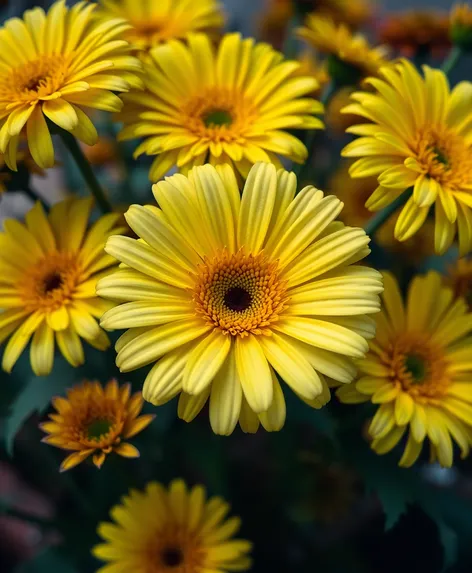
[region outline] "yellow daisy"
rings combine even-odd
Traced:
[[[220,3],[216,0],[161,0],[157,1],[141,0],[99,0],[100,9],[99,13],[100,17],[109,18],[123,18],[130,26],[123,36],[136,48],[145,50],[172,39],[184,39],[189,33],[200,31],[209,33],[218,31],[224,26],[224,19]]]
[[[120,573],[124,571],[136,573],[226,573],[232,571],[243,571],[251,568],[251,560],[248,555],[253,545],[249,541],[233,538],[240,528],[241,520],[237,517],[226,518],[230,507],[221,497],[213,497],[207,500],[205,488],[200,484],[188,489],[183,480],[177,479],[171,482],[168,489],[156,482],[149,483],[143,493],[134,489],[122,498],[122,504],[115,506],[110,513],[114,523],[100,523],[98,533],[105,542],[92,548],[94,556],[108,563],[96,573]]]
[[[125,126],[120,135],[121,139],[145,138],[134,154],[157,155],[150,170],[150,179],[157,182],[174,164],[184,173],[194,166],[209,162],[213,164],[229,163],[246,176],[251,165],[258,161],[270,161],[280,165],[277,155],[283,156],[302,164],[307,157],[307,149],[300,140],[285,130],[290,129],[320,129],[324,124],[312,114],[321,112],[323,108],[319,102],[306,96],[318,88],[317,81],[312,77],[296,77],[300,64],[294,61],[284,61],[282,56],[266,44],[255,44],[253,39],[242,39],[239,34],[226,34],[216,51],[207,36],[200,34],[188,35],[188,45],[178,41],[172,41],[151,50],[149,59],[145,64],[145,91],[132,90],[125,98],[126,105],[119,117]]]
[[[472,93],[472,82],[461,82],[451,92],[446,75],[442,71],[424,67],[424,79],[410,62],[404,60],[392,67],[382,69],[383,79],[369,78],[368,82],[376,89],[378,93],[357,92],[351,97],[356,101],[343,110],[347,113],[354,113],[367,119],[369,123],[353,126],[346,131],[362,136],[344,147],[342,156],[360,159],[353,164],[350,172],[353,177],[378,176],[379,185],[365,205],[373,212],[386,207],[409,188],[413,186],[413,193],[404,207],[395,227],[395,237],[402,242],[413,236],[423,225],[433,204],[435,205],[435,251],[442,255],[451,245],[458,232],[461,256],[472,250],[472,108],[469,104]]]
[[[354,84],[364,77],[377,75],[381,67],[387,64],[387,50],[384,46],[372,47],[362,34],[354,33],[344,24],[337,24],[332,18],[314,13],[307,17],[305,25],[297,30],[298,37],[308,42],[311,46],[328,55],[328,72],[333,78],[340,79],[347,84]]]
[[[468,257],[457,260],[456,263],[449,268],[446,280],[446,284],[452,287],[455,297],[463,297],[467,302],[470,310],[472,311],[472,257]]]
[[[127,91],[131,86],[138,88],[142,83],[134,74],[141,69],[139,61],[129,55],[130,47],[126,41],[117,39],[129,26],[121,19],[98,20],[93,18],[94,3],[79,2],[68,10],[63,0],[54,3],[46,15],[40,7],[26,11],[22,19],[14,18],[7,20],[0,30],[0,151],[5,154],[7,165],[16,171],[16,153],[20,133],[25,132],[32,156],[40,167],[47,168],[54,164],[54,151],[47,120],[68,131],[88,145],[93,145],[97,139],[96,129],[84,109],[91,108],[108,111],[119,111],[123,103],[113,92]]]
[[[285,418],[285,400],[275,371],[299,397],[315,408],[321,408],[331,397],[324,375],[347,384],[355,374],[352,359],[363,355],[368,349],[366,338],[373,336],[374,320],[366,315],[378,312],[382,278],[377,271],[353,264],[368,255],[369,238],[362,229],[350,228],[334,221],[343,205],[335,196],[326,197],[314,187],[305,187],[296,197],[296,176],[265,162],[251,168],[241,198],[234,174],[229,166],[201,166],[191,171],[189,178],[178,174],[152,186],[159,208],[132,205],[124,217],[141,240],[114,236],[107,241],[106,251],[127,266],[98,283],[97,294],[123,303],[104,314],[101,325],[107,329],[129,329],[116,343],[118,366],[123,373],[155,362],[144,383],[143,396],[157,406],[180,394],[178,416],[190,422],[210,398],[210,422],[215,433],[229,435],[239,421],[244,431],[256,431],[260,421],[269,432],[282,428]]]
[[[11,335],[4,352],[2,366],[9,373],[31,338],[30,360],[33,371],[37,376],[49,374],[53,365],[55,340],[65,358],[75,367],[85,362],[81,337],[94,347],[104,351],[109,345],[108,337],[100,328],[96,319],[112,306],[109,302],[98,298],[95,293],[96,281],[109,271],[116,261],[102,250],[108,236],[126,229],[115,225],[121,215],[113,214],[102,216],[87,232],[87,223],[92,206],[92,199],[71,199],[55,204],[47,217],[39,202],[26,214],[26,225],[14,220],[4,221],[4,232],[0,234],[0,344]]]
[[[113,452],[127,458],[139,458],[139,451],[132,445],[121,440],[131,438],[148,426],[155,416],[151,415],[139,416],[143,405],[141,393],[130,394],[131,388],[130,384],[125,384],[119,387],[116,380],[112,380],[104,387],[98,382],[87,381],[75,386],[67,392],[67,398],[57,397],[53,399],[52,404],[56,411],[49,415],[50,420],[40,424],[40,428],[48,434],[42,441],[50,445],[74,452],[65,458],[60,467],[61,472],[71,469],[92,455],[95,466],[100,469],[108,453]]]
[[[441,285],[441,275],[431,272],[425,276],[416,276],[409,287],[406,304],[403,303],[398,284],[392,275],[384,273],[383,309],[377,317],[377,334],[370,344],[370,350],[365,359],[358,361],[359,379],[348,387],[341,388],[336,392],[341,401],[348,403],[372,402],[380,405],[369,427],[369,432],[373,439],[371,446],[377,454],[385,454],[396,446],[406,432],[409,436],[399,465],[409,467],[417,460],[426,437],[430,440],[431,460],[438,460],[443,467],[450,467],[453,462],[453,438],[461,450],[462,458],[468,455],[472,437],[472,337],[468,336],[472,329],[472,314],[467,312],[467,305],[463,299],[454,300],[452,290]]]

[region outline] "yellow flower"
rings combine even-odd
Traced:
[[[458,297],[463,297],[467,302],[470,310],[472,311],[472,257],[468,257],[457,260],[456,263],[449,268],[446,280],[446,284],[452,288],[455,296]]]
[[[208,37],[200,34],[188,36],[188,45],[178,41],[172,41],[151,50],[149,59],[145,64],[145,92],[133,90],[125,98],[126,106],[118,118],[126,124],[120,139],[145,138],[135,152],[136,157],[143,153],[157,156],[150,170],[150,179],[157,182],[174,164],[183,172],[206,162],[233,164],[245,177],[251,165],[258,161],[271,161],[279,165],[278,154],[302,164],[307,156],[307,150],[300,140],[288,133],[287,129],[318,129],[323,127],[322,122],[312,114],[322,112],[323,106],[317,101],[305,96],[318,88],[315,78],[294,76],[301,65],[294,61],[283,61],[282,56],[266,44],[255,44],[253,39],[242,39],[239,34],[229,34],[224,37],[218,49],[214,50]]]
[[[361,92],[352,95],[355,102],[345,108],[343,112],[359,114],[370,122],[354,126],[346,131],[362,136],[344,147],[342,156],[361,158],[352,165],[350,172],[353,177],[378,176],[379,185],[365,204],[372,212],[386,207],[410,187],[414,188],[396,223],[395,236],[399,241],[405,241],[414,235],[424,223],[433,204],[435,205],[435,251],[441,255],[450,247],[458,231],[461,256],[472,249],[472,154],[471,127],[472,109],[469,104],[472,93],[472,83],[462,81],[450,92],[447,76],[441,71],[424,66],[424,79],[406,59],[393,67],[383,68],[383,80],[371,78],[367,81],[377,90],[376,94]]]
[[[250,568],[251,560],[248,555],[253,545],[248,541],[233,538],[240,528],[241,520],[237,517],[226,518],[230,507],[221,497],[214,497],[207,500],[205,487],[198,485],[188,489],[182,479],[172,480],[167,490],[158,482],[150,482],[143,493],[134,489],[123,499],[122,504],[114,507],[110,513],[114,523],[100,523],[98,533],[105,542],[94,547],[93,553],[97,558],[110,563],[99,569],[97,573],[119,573],[124,571],[135,573],[187,573],[243,571]]]
[[[141,0],[99,0],[99,15],[105,19],[123,18],[131,27],[125,32],[124,37],[133,46],[138,49],[148,49],[172,39],[182,39],[192,32],[200,31],[209,33],[218,31],[224,26],[224,19],[221,6],[217,0],[161,0],[157,1]]]
[[[387,64],[386,55],[386,50],[383,46],[372,47],[364,36],[360,34],[353,34],[345,24],[337,24],[331,18],[314,14],[308,16],[304,27],[298,28],[297,35],[319,51],[328,55],[328,72],[331,77],[345,84],[354,84],[364,77],[377,75],[381,67]]]
[[[409,287],[406,304],[403,303],[398,284],[391,274],[384,273],[383,309],[377,317],[377,334],[370,344],[370,351],[364,359],[358,361],[360,379],[348,387],[341,388],[336,392],[341,401],[348,403],[372,402],[380,405],[368,429],[373,439],[371,446],[378,455],[386,453],[396,446],[407,431],[408,437],[400,465],[408,468],[418,459],[425,438],[429,438],[432,462],[437,459],[442,466],[449,467],[453,464],[453,450],[452,437],[460,447],[463,458],[467,456],[472,439],[472,393],[471,374],[472,338],[467,336],[472,330],[472,314],[467,312],[467,305],[463,299],[453,299],[451,289],[442,286],[440,276],[433,271],[425,276],[416,276]]]
[[[143,400],[140,392],[130,396],[131,385],[127,383],[119,387],[116,380],[112,380],[104,387],[98,382],[84,382],[67,391],[67,398],[57,397],[53,399],[52,404],[56,411],[49,415],[50,421],[40,424],[40,428],[48,434],[42,441],[65,450],[73,451],[61,464],[60,471],[65,471],[74,467],[92,455],[95,466],[100,469],[107,455],[112,452],[128,458],[139,458],[139,451],[132,445],[121,440],[131,438],[143,430],[154,419],[153,415],[139,416],[143,405]]]
[[[79,2],[69,10],[61,0],[54,3],[47,14],[39,7],[26,11],[22,19],[14,18],[5,22],[0,35],[0,150],[5,155],[7,166],[16,171],[16,154],[20,132],[25,132],[32,157],[41,168],[49,168],[54,164],[54,149],[46,119],[66,130],[88,145],[93,145],[97,139],[97,132],[83,108],[92,108],[109,111],[118,111],[123,103],[113,92],[127,91],[131,86],[140,87],[141,81],[133,74],[141,69],[139,61],[129,55],[130,46],[127,42],[116,39],[129,27],[123,21],[116,19],[101,21],[93,19],[94,3]]]
[[[30,355],[32,369],[37,376],[49,374],[53,365],[55,340],[65,358],[75,367],[85,362],[80,336],[97,349],[104,350],[109,346],[109,340],[96,321],[111,306],[109,302],[99,299],[94,292],[97,279],[107,273],[116,261],[103,251],[107,237],[125,229],[115,226],[120,214],[104,215],[87,231],[87,223],[92,204],[91,199],[71,199],[55,204],[47,217],[39,202],[26,214],[26,226],[15,220],[4,221],[4,232],[0,234],[0,310],[0,343],[12,335],[4,351],[2,368],[9,373],[32,336]]]
[[[117,341],[117,366],[125,372],[156,362],[145,380],[143,398],[159,406],[180,393],[178,416],[191,422],[210,397],[210,422],[215,433],[229,435],[238,421],[245,432],[257,431],[259,420],[267,431],[279,430],[285,421],[285,401],[275,370],[301,399],[320,409],[331,397],[324,375],[347,384],[354,377],[352,358],[361,357],[368,349],[366,338],[373,336],[374,320],[366,315],[379,311],[380,274],[374,270],[352,264],[367,256],[369,239],[362,229],[348,228],[334,221],[343,204],[334,196],[326,197],[314,187],[306,187],[296,196],[296,175],[275,168],[274,164],[258,163],[251,169],[241,196],[231,167],[205,165],[192,170],[188,179],[179,173],[152,187],[159,208],[132,206],[124,216],[141,241],[123,237],[110,237],[105,250],[128,267],[100,281],[96,293],[123,303],[103,315],[102,326],[107,329],[130,329]]]
[[[472,50],[472,9],[467,2],[457,5],[452,9],[450,19],[450,35],[454,44],[467,51]]]

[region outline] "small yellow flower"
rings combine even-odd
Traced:
[[[122,303],[104,314],[101,325],[107,329],[130,329],[117,341],[117,365],[124,373],[155,362],[145,381],[143,391],[145,399],[159,406],[180,393],[178,416],[191,422],[210,399],[210,423],[216,434],[231,435],[238,421],[245,432],[256,432],[260,422],[267,431],[278,431],[285,423],[285,397],[275,371],[302,400],[319,409],[331,398],[325,375],[346,384],[354,377],[352,358],[362,356],[368,349],[366,338],[373,336],[374,321],[369,315],[378,311],[382,281],[378,271],[353,264],[367,256],[369,239],[362,229],[349,228],[336,221],[343,203],[308,185],[296,195],[296,176],[267,163],[258,163],[250,170],[241,197],[234,174],[229,166],[196,166],[187,178],[179,173],[152,187],[159,207],[130,206],[125,218],[140,240],[123,237],[110,237],[105,250],[127,266],[98,283],[97,294]]]
[[[98,533],[105,542],[93,548],[93,555],[109,564],[99,569],[96,573],[120,573],[124,571],[131,573],[189,573],[245,571],[251,567],[250,553],[252,545],[249,541],[233,538],[240,528],[241,520],[237,517],[226,518],[230,507],[221,497],[214,497],[207,500],[205,488],[199,484],[189,489],[181,478],[171,482],[168,489],[156,482],[149,483],[143,492],[133,489],[123,499],[122,504],[114,507],[110,513],[114,523],[100,523]]]
[[[239,34],[227,34],[215,51],[208,37],[200,34],[188,35],[188,44],[178,41],[171,41],[150,51],[150,56],[144,64],[146,88],[144,92],[133,90],[125,98],[126,104],[118,119],[126,125],[120,135],[121,139],[145,138],[135,152],[135,157],[145,153],[156,157],[150,171],[150,180],[157,181],[175,165],[185,173],[195,165],[229,163],[245,177],[253,163],[259,161],[273,162],[280,167],[279,155],[301,164],[306,160],[307,150],[301,141],[286,130],[291,129],[320,129],[324,124],[313,115],[323,110],[321,103],[307,96],[319,87],[314,77],[297,77],[300,64],[294,61],[284,61],[281,55],[265,44],[255,44],[253,39],[242,39]]]
[[[450,21],[450,36],[453,43],[466,51],[472,51],[472,9],[467,2],[455,6],[451,12]]]
[[[458,233],[461,257],[472,249],[472,124],[472,108],[469,104],[472,96],[472,82],[461,82],[451,92],[447,77],[442,71],[424,67],[424,79],[410,62],[404,60],[393,66],[382,69],[383,79],[373,78],[367,80],[378,92],[355,92],[352,97],[355,102],[345,108],[344,113],[353,113],[365,118],[367,123],[352,126],[346,131],[361,136],[346,146],[342,152],[343,157],[360,158],[350,167],[351,176],[360,178],[377,175],[379,184],[365,205],[372,211],[380,210],[391,203],[409,188],[413,187],[413,193],[403,208],[395,228],[396,240],[404,241],[415,235],[425,222],[431,207],[435,207],[435,250],[439,255],[447,251]]]
[[[108,337],[96,322],[112,304],[95,296],[95,287],[98,279],[108,273],[117,262],[103,251],[107,237],[113,234],[123,232],[124,228],[117,225],[120,214],[103,215],[87,232],[87,224],[93,201],[89,199],[68,199],[53,206],[48,217],[38,202],[27,214],[25,225],[15,220],[4,221],[4,232],[0,234],[0,328],[0,343],[10,337],[4,352],[2,364],[3,369],[9,373],[32,337],[30,352],[31,367],[37,376],[49,374],[53,365],[55,341],[65,358],[75,367],[85,362],[81,338],[100,350],[105,350],[109,345]]]
[[[222,29],[224,22],[222,7],[217,0],[99,0],[99,9],[96,13],[101,17],[111,19],[119,18],[125,20],[131,27],[124,32],[124,37],[134,48],[147,50],[163,42],[173,39],[184,39],[190,32],[199,32],[213,33]]]
[[[310,45],[328,56],[328,72],[332,78],[342,84],[356,84],[362,77],[378,75],[380,68],[388,63],[386,59],[387,52],[384,46],[372,47],[364,36],[360,34],[353,34],[346,25],[336,23],[329,17],[320,16],[315,13],[307,17],[305,25],[297,30],[297,35]]]
[[[116,380],[112,380],[104,387],[98,382],[87,381],[75,386],[67,392],[67,398],[57,397],[53,399],[52,404],[56,411],[49,415],[50,421],[40,424],[40,428],[48,434],[42,441],[50,445],[66,450],[73,451],[61,464],[60,471],[66,471],[76,466],[93,454],[93,462],[97,468],[101,467],[107,455],[112,452],[128,458],[139,457],[139,451],[132,445],[121,440],[131,438],[147,427],[154,418],[154,414],[139,416],[143,405],[143,400],[140,392],[130,395],[131,386],[127,383],[119,387]]]
[[[25,132],[32,157],[41,168],[53,167],[54,161],[54,150],[47,120],[71,133],[86,144],[93,145],[97,139],[97,131],[84,110],[91,108],[109,111],[119,111],[123,102],[113,93],[126,91],[132,86],[138,88],[143,84],[135,74],[141,70],[140,62],[130,55],[130,45],[125,41],[117,39],[129,26],[120,19],[98,20],[93,18],[94,3],[79,2],[69,9],[65,5],[64,0],[59,0],[53,4],[47,14],[39,7],[26,11],[22,19],[14,18],[6,21],[0,31],[0,152],[4,153],[7,164],[11,169],[16,170],[16,155],[20,135]]]
[[[467,457],[472,441],[472,361],[472,338],[468,336],[472,329],[472,314],[468,313],[466,302],[461,298],[454,300],[452,290],[442,286],[441,277],[433,271],[424,276],[416,276],[409,287],[406,303],[403,303],[398,284],[391,274],[384,273],[383,309],[377,317],[377,334],[370,344],[370,351],[364,359],[358,361],[359,378],[356,382],[337,391],[338,397],[345,403],[371,402],[380,405],[369,427],[369,432],[373,439],[371,446],[376,453],[385,454],[394,448],[407,432],[408,437],[400,463],[404,468],[414,464],[421,452],[424,441],[429,438],[432,462],[437,459],[444,468],[453,464],[453,438],[461,450],[462,458]]]
[[[472,311],[472,257],[467,257],[458,260],[448,270],[448,274],[446,278],[446,284],[452,288],[455,296],[458,297],[463,297],[467,302],[470,310]]]

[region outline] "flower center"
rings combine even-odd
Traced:
[[[222,109],[217,109],[213,110],[208,110],[202,117],[203,122],[207,127],[216,126],[228,126],[232,124],[232,118],[231,114],[227,111]]]
[[[46,258],[39,261],[21,280],[18,287],[23,296],[25,307],[28,311],[45,310],[54,310],[70,302],[73,296],[80,277],[80,270],[74,253],[50,253]]]
[[[279,315],[286,306],[286,283],[279,278],[277,262],[270,262],[261,252],[257,255],[247,254],[241,249],[238,253],[231,255],[224,251],[211,260],[207,260],[199,268],[199,274],[194,290],[194,299],[197,313],[201,315],[207,323],[222,330],[223,334],[246,336],[250,333],[257,334],[268,334],[271,323],[277,320]]]
[[[418,355],[414,354],[409,354],[405,356],[405,368],[410,374],[412,378],[412,383],[416,384],[420,384],[424,382],[425,377],[427,373],[427,365],[422,357]]]
[[[109,433],[110,428],[113,426],[113,422],[106,419],[98,419],[93,421],[88,425],[87,430],[87,435],[88,439],[93,439],[97,440]]]
[[[440,127],[428,127],[420,133],[414,146],[418,161],[425,171],[427,176],[436,179],[439,183],[452,189],[457,189],[472,183],[472,156],[470,146],[465,141],[463,137],[455,133],[447,131]]]
[[[160,556],[161,561],[165,567],[171,568],[180,566],[184,560],[184,555],[181,549],[182,548],[169,546],[162,549]]]

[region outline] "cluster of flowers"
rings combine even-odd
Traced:
[[[331,387],[343,403],[371,402],[380,405],[370,424],[371,448],[380,455],[389,451],[407,434],[401,465],[412,466],[428,439],[432,460],[451,467],[454,439],[465,457],[472,443],[472,318],[463,287],[472,268],[466,258],[459,263],[455,288],[436,272],[413,278],[404,304],[397,279],[361,263],[369,253],[369,240],[385,221],[397,243],[406,242],[428,229],[427,248],[442,256],[457,240],[461,258],[472,251],[472,83],[464,81],[450,89],[446,69],[416,68],[408,59],[390,60],[386,47],[373,47],[354,29],[370,15],[366,2],[326,0],[292,32],[325,57],[321,62],[310,55],[290,61],[268,44],[234,33],[219,35],[225,18],[216,0],[117,1],[79,2],[70,9],[60,0],[46,13],[39,7],[6,22],[0,32],[0,150],[3,162],[14,172],[22,160],[46,170],[55,164],[53,137],[58,135],[81,162],[77,140],[93,146],[99,138],[89,110],[115,111],[122,140],[141,140],[134,154],[154,156],[149,173],[156,205],[132,205],[123,216],[109,211],[89,226],[93,200],[73,198],[55,204],[48,213],[38,201],[22,222],[7,220],[0,238],[0,341],[6,343],[1,367],[9,373],[29,343],[32,371],[39,377],[52,372],[55,345],[74,368],[85,362],[83,341],[103,351],[111,344],[105,331],[125,330],[116,343],[116,363],[122,373],[150,365],[141,396],[158,407],[178,395],[178,417],[190,423],[208,402],[210,423],[215,434],[230,435],[238,424],[244,432],[281,430],[287,417],[282,381],[306,404],[321,409],[330,399]],[[229,540],[240,526],[237,517],[222,523],[229,507],[217,497],[206,504],[204,490],[175,481],[167,492],[159,484],[150,484],[145,493],[132,492],[111,514],[118,525],[103,524],[99,530],[106,543],[94,549],[97,556],[112,563],[103,572],[146,571],[146,555],[160,556],[159,570],[243,570],[249,566],[249,542]],[[55,411],[43,425],[47,443],[72,451],[61,466],[65,471],[90,456],[98,468],[112,451],[129,458],[140,455],[133,445],[122,442],[144,429],[154,417],[140,414],[144,399],[112,380],[104,388],[97,382],[84,382],[53,402]],[[281,160],[293,161],[299,174],[311,158],[310,137],[303,144],[299,130],[323,130],[321,96],[334,123],[358,137],[343,148],[342,157],[352,158],[349,169],[333,180],[330,196],[310,185],[297,190],[297,175],[284,169]],[[472,12],[465,5],[453,12],[451,30],[454,46],[449,68],[472,43]],[[362,196],[367,211],[380,211],[365,228],[348,226],[341,197],[354,212]],[[83,171],[103,211],[110,208],[89,170]],[[300,18],[290,2],[275,2],[278,13]],[[133,526],[134,512],[152,533],[152,538]],[[355,225],[365,223],[362,207]],[[178,173],[162,179],[174,167]]]

